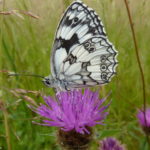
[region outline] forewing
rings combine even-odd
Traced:
[[[70,55],[72,51],[81,45],[86,41],[92,37],[102,35],[100,36],[105,36],[105,32],[102,24],[101,21],[98,16],[94,11],[94,10],[88,7],[80,1],[75,1],[77,2],[72,3],[66,11],[63,16],[57,29],[56,35],[55,39],[52,53],[51,58],[51,67],[52,75],[58,77],[62,71],[62,68],[64,64],[64,60]]]
[[[63,61],[63,65],[61,75],[65,76],[65,78],[69,84],[70,88],[75,88],[82,87],[91,86],[108,83],[116,72],[115,70],[117,63],[116,58],[116,54],[117,54],[114,48],[110,42],[108,41],[106,37],[98,36],[97,37],[93,37],[89,39],[82,44],[81,44],[73,49],[67,58]]]

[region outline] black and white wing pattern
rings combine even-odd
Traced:
[[[115,68],[117,63],[116,58],[117,53],[114,48],[112,44],[109,42],[107,37],[105,33],[104,27],[100,19],[93,9],[90,8],[84,4],[80,0],[72,3],[66,11],[62,19],[61,20],[57,30],[53,48],[51,60],[51,66],[52,76],[58,79],[67,81],[69,88],[77,88],[90,86],[108,83],[111,79],[115,72]]]

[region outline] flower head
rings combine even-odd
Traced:
[[[120,144],[120,142],[114,138],[108,137],[110,138],[103,139],[105,140],[100,141],[100,150],[125,150],[124,146]]]
[[[145,114],[144,111],[140,110],[139,111],[137,115],[138,121],[139,119],[139,124],[141,125],[143,129],[146,133],[150,134],[150,108],[148,108],[145,110]]]
[[[48,105],[41,104],[38,108],[34,108],[32,107],[30,108],[36,112],[36,113],[45,118],[47,118],[39,125],[60,127],[63,131],[69,131],[74,130],[80,134],[89,133],[87,127],[91,127],[96,125],[97,124],[103,124],[103,120],[104,120],[108,113],[104,111],[108,106],[109,105],[103,106],[102,107],[102,103],[106,100],[105,99],[101,99],[101,101],[98,97],[98,92],[93,92],[88,89],[86,89],[82,95],[82,90],[76,90],[68,92],[68,91],[58,93],[56,96],[57,97],[57,101],[52,99],[51,97],[44,97],[45,103]]]

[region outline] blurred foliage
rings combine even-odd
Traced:
[[[24,77],[8,77],[7,74],[8,71],[24,73],[32,73],[47,76],[50,72],[49,60],[55,32],[61,16],[66,8],[71,2],[71,0],[18,0],[0,0],[0,11],[13,13],[9,15],[4,15],[0,14],[0,101],[4,103],[7,110],[7,118],[6,118],[6,112],[1,109],[0,112],[0,149],[4,150],[8,149],[7,139],[9,138],[10,142],[10,146],[12,150],[42,150],[59,150],[56,140],[56,129],[53,127],[45,127],[32,124],[32,119],[37,116],[27,107],[28,102],[24,101],[22,97],[17,97],[12,94],[11,90],[19,88],[27,90],[39,91],[48,95],[53,95],[54,93],[52,89],[46,88],[38,78]],[[122,143],[126,144],[129,150],[137,150],[143,144],[144,136],[137,122],[136,115],[137,109],[142,107],[142,90],[140,74],[135,55],[134,47],[127,15],[123,0],[82,0],[87,4],[94,9],[100,16],[105,26],[109,39],[115,46],[119,53],[117,58],[119,62],[117,69],[117,75],[113,78],[112,82],[105,86],[105,94],[112,90],[111,99],[112,99],[112,103],[110,107],[110,114],[106,120],[106,126],[97,126],[95,130],[95,140],[91,146],[91,150],[95,150],[97,146],[97,142],[102,138],[109,136],[114,136],[122,141]],[[134,0],[129,0],[129,3],[131,10],[139,48],[146,81],[146,90],[147,98],[150,98],[150,71],[149,67],[150,63],[149,51],[150,45],[149,39],[150,31],[150,8],[149,10],[150,0],[142,0],[138,1]],[[31,97],[36,100],[36,104],[43,101],[40,97],[36,97],[31,94]],[[7,122],[8,128],[6,128],[5,119],[7,119]],[[6,137],[6,133],[10,133],[10,137]],[[23,14],[26,12],[30,12],[33,14]],[[38,16],[38,18],[34,18],[33,16]],[[100,95],[104,95],[101,91]],[[21,13],[18,11],[24,11]]]

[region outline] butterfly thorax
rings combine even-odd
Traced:
[[[64,79],[60,79],[62,80],[53,77],[50,75],[46,77],[45,77],[43,81],[45,85],[52,88],[52,87],[57,89],[60,90],[68,90],[68,82]]]

